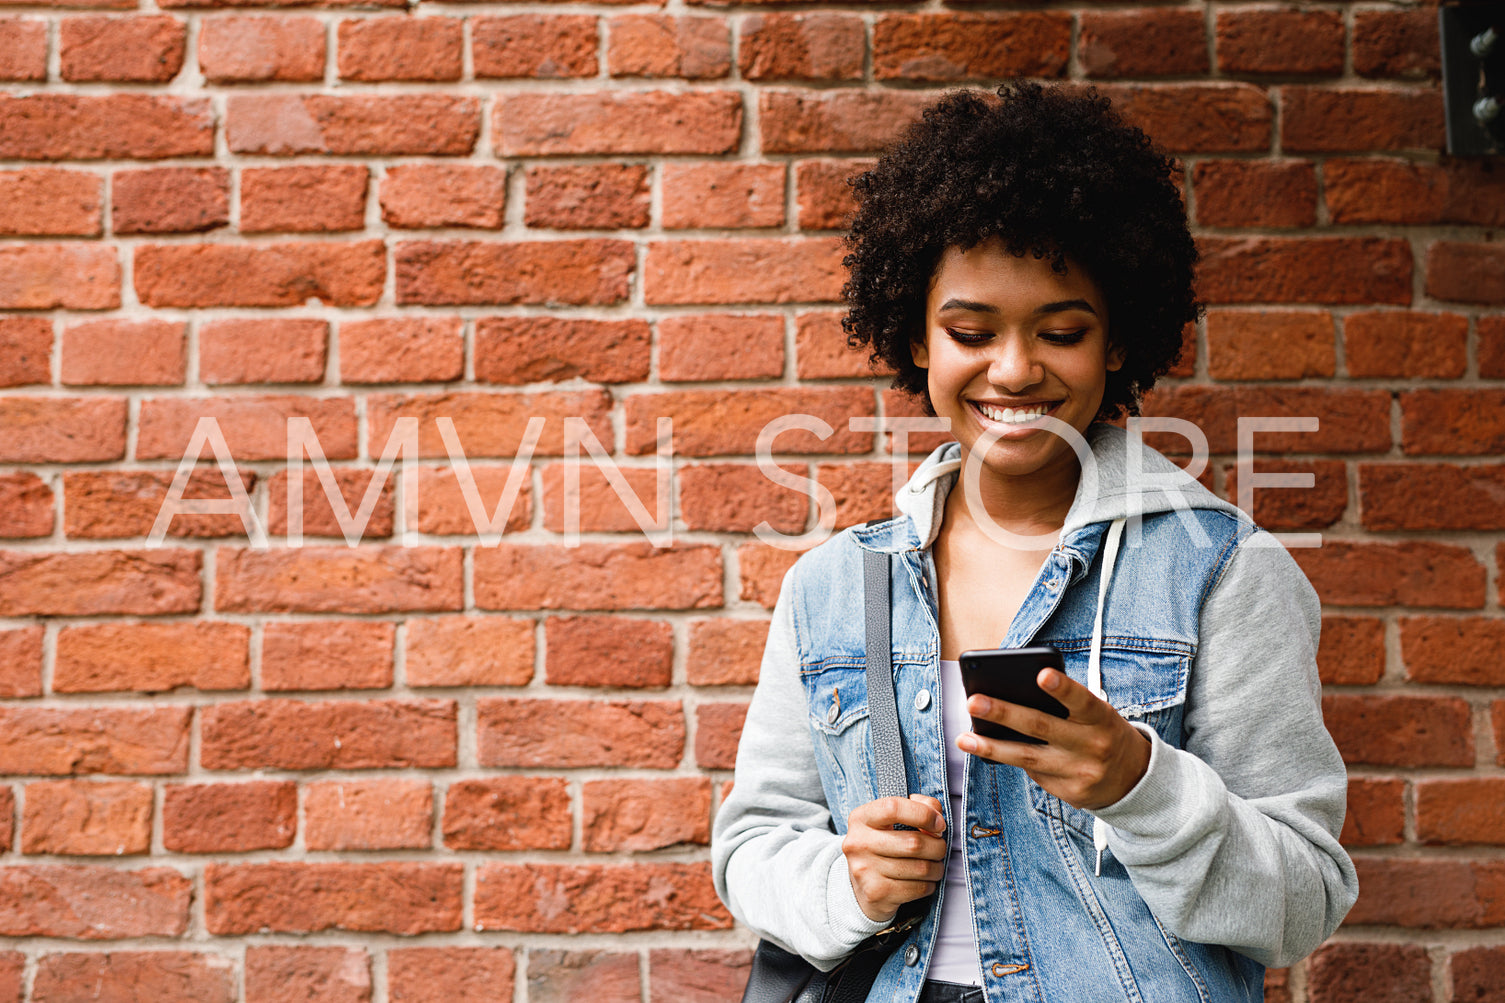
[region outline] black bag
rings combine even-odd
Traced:
[[[869,938],[834,970],[823,973],[799,956],[763,939],[758,944],[742,1003],[864,1003],[887,956],[925,915],[923,900],[906,904],[892,926]],[[890,650],[889,560],[886,554],[864,550],[864,563],[867,688],[870,714],[870,731],[874,746],[879,797],[908,797],[908,791],[893,683]]]

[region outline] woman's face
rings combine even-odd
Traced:
[[[1048,258],[1015,257],[996,238],[964,251],[953,246],[942,255],[927,297],[924,341],[911,346],[915,363],[928,370],[928,391],[936,415],[951,418],[951,431],[969,453],[986,432],[1000,436],[983,457],[984,470],[1001,477],[1022,477],[1076,462],[1071,444],[1038,423],[1040,415],[1050,415],[1083,433],[1099,411],[1108,373],[1122,366],[1122,352],[1109,348],[1107,307],[1102,293],[1081,267],[1068,259],[1066,274],[1053,272]]]

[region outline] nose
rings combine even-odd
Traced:
[[[1044,379],[1044,367],[1034,356],[1031,349],[1031,339],[1016,335],[1007,335],[993,340],[994,351],[988,367],[988,379],[991,384],[1010,393],[1019,394]]]

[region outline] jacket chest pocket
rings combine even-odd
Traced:
[[[802,676],[807,698],[808,722],[825,793],[839,832],[845,832],[847,815],[855,808],[874,799],[876,787],[871,759],[871,741],[865,665],[824,664],[803,669]]]

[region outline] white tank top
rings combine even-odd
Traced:
[[[937,938],[927,978],[966,985],[980,985],[980,957],[973,929],[964,855],[966,847],[964,793],[964,782],[967,754],[957,748],[954,741],[972,728],[958,661],[942,659],[939,663],[943,734],[945,742],[952,825],[958,830],[949,834],[950,855],[947,864],[943,905],[939,916]]]

